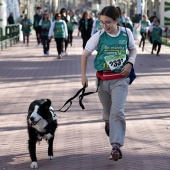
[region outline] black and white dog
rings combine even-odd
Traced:
[[[48,141],[48,155],[50,160],[54,159],[53,158],[53,142],[55,134],[55,131],[58,125],[57,121],[57,117],[51,105],[51,101],[48,99],[39,99],[41,100],[36,100],[31,103],[28,110],[27,122],[28,128],[28,136],[29,134],[28,147],[29,151],[32,162],[30,166],[32,169],[38,168],[36,153],[36,143],[41,141],[42,139],[46,139],[44,140]]]

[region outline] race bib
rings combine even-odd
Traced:
[[[123,64],[126,60],[126,55],[124,54],[122,54],[118,56],[114,55],[105,56],[104,58],[110,69],[110,70],[114,70],[122,66],[123,66]]]

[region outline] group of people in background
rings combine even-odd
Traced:
[[[155,15],[153,18],[151,23],[147,16],[148,15],[143,15],[142,18],[143,19],[139,22],[138,26],[137,26],[135,31],[137,30],[140,25],[140,29],[141,39],[139,45],[140,48],[142,45],[142,51],[144,51],[145,43],[146,38],[148,37],[149,40],[152,45],[152,49],[151,53],[152,55],[154,50],[157,51],[156,54],[158,57],[160,52],[162,41],[162,33],[167,31],[168,30],[167,26],[166,28],[164,28],[161,26],[160,25],[160,21]]]
[[[41,7],[37,7],[37,11],[34,16],[34,20],[33,24],[26,14],[20,22],[22,26],[23,36],[23,46],[29,46],[29,37],[31,30],[32,25],[35,31],[37,42],[37,46],[43,45],[43,50],[44,56],[49,56],[49,52],[50,44],[52,37],[54,37],[56,43],[56,47],[58,54],[57,58],[61,59],[63,55],[67,54],[67,49],[69,43],[72,47],[73,39],[73,32],[77,24],[78,28],[78,35],[82,35],[81,36],[83,42],[82,44],[83,50],[87,42],[93,34],[102,29],[102,25],[100,21],[100,13],[101,12],[97,11],[95,20],[89,11],[84,11],[83,16],[76,17],[72,11],[68,11],[64,8],[61,9],[59,13],[55,13],[51,19],[49,13],[47,12],[42,13]],[[120,7],[116,7],[119,12],[119,16],[118,23],[121,26],[128,28],[135,33],[140,26],[140,31],[141,39],[139,43],[139,47],[142,47],[142,51],[144,51],[146,38],[148,38],[153,45],[151,53],[152,55],[154,52],[154,50],[157,50],[157,55],[159,55],[161,47],[162,42],[161,37],[162,37],[162,33],[167,31],[167,28],[160,27],[160,21],[157,17],[153,17],[152,22],[148,19],[147,15],[144,14],[135,30],[134,29],[133,24],[130,18],[126,16],[125,12],[121,12]],[[11,13],[8,19],[8,23],[14,23],[13,18]]]
[[[26,14],[20,23],[22,25],[23,37],[23,46],[27,45],[28,47],[29,45],[29,37],[32,25],[35,32],[36,34],[37,46],[43,46],[43,50],[44,56],[49,56],[50,44],[52,38],[54,38],[54,39],[56,43],[56,47],[58,54],[57,58],[60,59],[64,56],[63,55],[67,54],[67,48],[69,43],[72,47],[73,37],[73,32],[75,28],[75,25],[79,23],[78,22],[76,18],[73,14],[73,12],[69,12],[64,8],[61,9],[60,13],[55,13],[52,19],[50,19],[50,14],[47,12],[42,13],[41,8],[42,7],[37,7],[37,11],[35,15],[34,16],[34,22],[32,23],[30,19],[29,20],[27,15]]]

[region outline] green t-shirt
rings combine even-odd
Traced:
[[[105,32],[104,33],[100,35],[99,39],[98,50],[97,50],[98,52],[94,61],[94,66],[97,71],[106,70],[111,70],[115,72],[120,72],[124,66],[127,62],[126,50],[127,48],[127,42],[128,38],[126,33],[122,31],[120,31],[120,33],[117,37],[113,37],[109,35]]]
[[[28,32],[28,34],[31,30],[32,23],[31,23],[30,19],[24,19],[21,21],[22,29],[20,29],[24,32]]]
[[[65,28],[64,27],[64,23],[62,21],[58,22],[56,20],[54,27],[54,38],[66,38]]]
[[[75,16],[71,17],[69,23],[68,21],[67,26],[68,30],[73,31],[75,28],[75,22],[74,17]]]
[[[100,24],[100,20],[97,19],[95,24],[95,28],[94,33],[95,33],[102,29],[102,26]]]
[[[162,29],[159,27],[154,27],[152,31],[152,41],[154,42],[155,41],[159,41],[157,42],[162,43],[162,38],[161,40],[162,33]]]
[[[46,20],[42,20],[41,29],[41,35],[46,36],[48,36],[49,31],[51,24],[51,22]]]
[[[149,21],[148,20],[144,21],[146,20],[141,20],[141,24],[140,31],[142,33],[147,33],[147,27],[149,27]]]

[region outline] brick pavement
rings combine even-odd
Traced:
[[[122,149],[123,153],[123,159],[117,162],[108,160],[111,148],[109,141],[104,131],[104,124],[101,118],[102,108],[100,103],[96,94],[89,96],[84,99],[85,110],[80,109],[77,98],[68,112],[64,113],[57,113],[59,120],[59,126],[56,132],[56,136],[54,144],[54,159],[51,161],[47,159],[47,144],[43,141],[37,148],[37,153],[39,169],[44,170],[48,169],[67,170],[110,170],[114,169],[123,170],[170,170],[170,108],[169,102],[170,88],[170,48],[162,46],[160,57],[150,54],[151,46],[148,42],[143,53],[138,47],[138,54],[135,66],[138,78],[129,88],[129,93],[126,108],[127,130],[125,144]],[[56,60],[56,52],[54,40],[51,44],[50,57],[42,57],[42,47],[36,47],[34,33],[31,37],[30,47],[21,47],[21,42],[17,45],[0,52],[0,87],[1,91],[0,108],[0,169],[5,170],[12,170],[29,169],[30,164],[30,160],[27,148],[27,139],[26,117],[29,104],[35,99],[44,98],[50,98],[56,110],[60,108],[67,99],[73,96],[78,89],[81,88],[80,77],[80,61],[82,50],[80,37],[77,37],[75,31],[73,46],[68,48],[68,55],[61,60]],[[89,80],[89,86],[88,91],[95,91],[95,73],[92,62],[94,56],[88,59],[90,63],[87,68]]]

